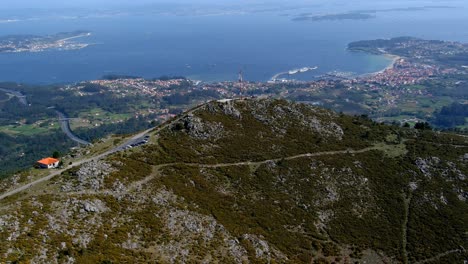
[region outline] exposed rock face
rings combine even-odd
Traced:
[[[249,102],[254,117],[258,120],[272,127],[277,133],[284,134],[287,132],[284,128],[289,126],[306,127],[315,132],[325,137],[332,137],[341,140],[344,134],[343,130],[339,125],[332,121],[324,121],[331,118],[330,112],[326,112],[313,107],[291,103],[277,105],[273,107],[273,112],[270,111],[272,103],[277,103],[274,101],[266,100]]]
[[[20,175],[16,175],[16,174],[14,175],[1,181],[0,182],[0,192],[4,192],[10,189],[12,189],[20,185],[21,179]],[[31,179],[26,179],[26,181],[29,181]]]
[[[467,178],[465,174],[460,170],[454,162],[447,162],[443,163],[440,158],[436,157],[426,158],[427,159],[418,158],[415,163],[423,174],[424,175],[429,178],[433,176],[441,176],[446,179],[450,181],[458,180],[459,181],[463,181]]]
[[[411,182],[410,181],[409,186],[412,191],[414,191],[418,188],[418,184],[415,182]]]
[[[116,170],[110,164],[100,160],[96,161],[92,161],[81,166],[79,170],[77,171],[75,176],[78,182],[67,182],[61,187],[62,191],[67,192],[75,191],[74,192],[82,191],[86,190],[97,191],[103,188],[103,183],[106,176]]]
[[[225,115],[231,116],[235,118],[240,119],[242,118],[242,116],[240,112],[234,105],[233,101],[229,101],[225,103],[220,103],[220,107]]]
[[[213,252],[203,257],[207,260],[211,259],[217,254],[224,254],[231,257],[235,263],[241,263],[245,262],[247,253],[245,249],[241,246],[239,241],[231,236],[221,224],[220,226],[213,217],[206,216],[185,210],[171,209],[167,213],[165,220],[166,228],[173,239],[170,242],[159,247],[158,251],[164,255],[172,256],[168,261],[174,264],[178,260],[183,262],[188,261],[190,253],[190,249],[187,245],[191,245],[197,240],[201,247],[203,244],[208,245],[216,241],[218,248],[217,252]]]
[[[101,201],[97,199],[96,199],[92,201],[84,201],[83,204],[83,208],[86,212],[91,213],[99,213],[107,211],[107,209],[104,203]]]
[[[416,160],[416,164],[420,170],[425,176],[430,178],[432,176],[431,172],[431,168],[439,164],[440,160],[440,159],[436,157],[433,157],[429,159],[425,159],[419,158]]]
[[[255,251],[255,254],[256,258],[261,259],[267,262],[268,263],[270,263],[273,259],[281,261],[287,261],[287,260],[286,256],[277,250],[271,247],[268,242],[262,239],[262,238],[255,235],[249,234],[243,234],[243,239],[251,243]]]
[[[201,118],[193,116],[194,115],[189,115],[182,120],[184,128],[190,136],[197,139],[201,139],[205,140],[209,139],[213,139],[215,140],[221,138],[223,135],[223,131],[224,131],[222,123],[207,122],[203,122]],[[181,123],[177,123],[173,129],[176,129]]]
[[[222,113],[225,115],[233,117],[237,119],[241,119],[242,115],[240,111],[236,108],[234,100],[225,100],[223,101],[219,101],[208,103],[206,106],[206,110],[211,113]]]
[[[464,222],[468,214],[467,197],[468,165],[464,139],[452,138],[444,133],[429,134],[379,124],[357,116],[338,115],[323,109],[277,100],[220,100],[196,109],[164,128],[145,146],[117,153],[104,160],[93,161],[68,171],[20,195],[0,201],[0,262],[63,263],[111,262],[116,263],[353,263],[398,263],[405,258],[401,248],[405,243],[409,263],[423,262],[448,251],[439,261],[446,263],[462,263],[467,254],[459,248],[468,248]],[[10,180],[17,185],[24,180],[15,177]],[[402,140],[387,140],[395,135],[401,136]],[[453,140],[457,145],[444,144]]]

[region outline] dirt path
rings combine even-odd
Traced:
[[[405,210],[404,220],[402,226],[402,244],[403,258],[403,262],[404,264],[408,264],[408,260],[407,243],[407,233],[409,216],[411,200],[412,198],[412,193],[408,195],[403,194],[404,204],[404,212]]]
[[[8,197],[24,191],[30,188],[39,184],[50,180],[54,177],[60,174],[69,169],[74,168],[80,166],[85,163],[89,162],[93,160],[98,160],[106,157],[114,153],[124,150],[124,147],[138,139],[149,133],[158,133],[164,129],[175,123],[179,121],[186,116],[191,114],[199,109],[206,104],[202,104],[186,112],[179,117],[173,120],[167,122],[157,127],[146,130],[137,134],[123,144],[116,147],[101,154],[79,161],[77,161],[63,169],[55,170],[48,175],[32,182],[19,187],[4,193],[0,195],[0,201]]]
[[[139,138],[140,138],[149,133],[157,134],[166,128],[177,122],[201,108],[207,104],[201,104],[175,119],[169,121],[155,128],[152,128],[142,132],[134,136],[123,144],[101,154],[79,161],[75,162],[63,169],[55,171],[48,175],[35,181],[9,191],[0,195],[0,200],[4,199],[9,196],[19,193],[43,182],[47,181],[69,169],[76,167],[93,160],[98,160],[106,157],[114,153],[124,150],[125,146]],[[300,158],[322,156],[327,155],[350,154],[357,154],[379,149],[376,147],[369,147],[359,150],[352,150],[352,149],[337,151],[331,151],[301,154],[293,156],[261,161],[246,161],[234,163],[205,164],[191,163],[173,163],[157,165],[155,169],[160,169],[166,167],[180,165],[205,168],[218,168],[236,166],[257,166],[272,162],[277,162],[283,160],[292,160]],[[236,100],[242,100],[241,98]]]
[[[454,249],[456,250],[451,250],[437,255],[431,258],[421,261],[414,263],[417,264],[421,264],[428,263],[439,260],[439,259],[443,257],[454,253],[458,253],[464,251],[461,249]]]
[[[296,155],[292,156],[266,160],[262,161],[247,161],[232,163],[205,164],[193,163],[175,163],[161,164],[156,166],[160,168],[172,166],[179,166],[177,165],[185,166],[205,168],[219,168],[237,166],[258,166],[272,162],[278,162],[282,160],[291,160],[308,157],[313,157],[330,155],[349,154],[356,154],[363,153],[374,150],[379,149],[376,147],[370,147],[359,150],[354,150],[350,149],[337,151],[329,151],[312,153],[308,153]]]
[[[54,170],[51,174],[19,187],[15,189],[9,191],[0,195],[0,200],[2,200],[9,196],[19,193],[28,189],[34,186],[49,180],[58,175],[69,169],[80,166],[85,163],[89,162],[93,160],[98,160],[108,156],[109,155],[118,151],[121,146],[110,150],[98,155],[79,161],[75,162],[71,165],[70,165],[63,169],[58,170]],[[140,133],[136,135],[129,140],[129,142],[144,135],[153,130],[154,129],[150,129]],[[127,144],[122,144],[125,145]]]
[[[330,155],[351,154],[356,154],[363,153],[374,150],[378,149],[378,147],[370,147],[359,150],[350,150],[352,149],[337,151],[329,151],[323,152],[309,153],[291,156],[283,158],[271,159],[260,161],[253,162],[249,161],[230,163],[207,164],[191,163],[183,163],[183,162],[154,165],[151,174],[142,180],[131,183],[128,189],[128,193],[139,189],[142,185],[146,184],[157,177],[161,175],[160,170],[167,167],[178,166],[183,166],[203,168],[221,168],[237,166],[258,166],[272,162],[278,162],[282,160],[291,160],[308,157],[314,157]],[[83,191],[81,192],[70,192],[65,194],[69,195],[98,194],[103,194],[99,191],[95,192],[91,191]],[[42,178],[40,182],[47,180],[46,178]],[[14,192],[19,192],[17,188]],[[5,197],[0,197],[0,200],[4,198]]]
[[[176,166],[185,166],[205,168],[219,168],[237,166],[257,166],[265,164],[271,162],[277,162],[283,160],[292,160],[300,158],[309,157],[313,157],[329,155],[350,154],[355,154],[362,153],[378,149],[375,147],[370,147],[365,149],[357,150],[351,150],[351,149],[339,151],[332,151],[302,154],[288,157],[252,162],[253,161],[248,161],[232,163],[207,164],[189,163],[170,163],[157,165],[155,166],[156,170],[167,167]],[[38,184],[49,180],[67,170],[71,168],[79,166],[83,164],[97,159],[101,159],[115,152],[113,149],[102,154],[77,162],[70,166],[64,169],[56,171],[52,173],[47,176],[25,185],[12,190],[0,195],[0,200],[10,196],[26,190]],[[134,137],[128,141],[130,141],[135,138],[141,137],[142,135],[146,134],[153,129],[142,132]]]

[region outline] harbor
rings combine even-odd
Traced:
[[[313,66],[315,67],[305,67],[297,69],[290,70],[285,72],[281,72],[277,74],[274,75],[270,80],[270,82],[276,82],[284,80],[288,80],[284,78],[281,78],[281,76],[285,76],[285,75],[289,77],[289,76],[298,74],[303,73],[305,73],[309,71],[317,70],[318,68],[318,66]]]

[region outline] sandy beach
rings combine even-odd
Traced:
[[[387,58],[391,59],[392,61],[392,63],[387,67],[383,70],[379,72],[383,72],[388,69],[393,69],[396,63],[400,58],[401,60],[401,57],[396,55],[388,54],[383,55]]]
[[[388,54],[384,54],[383,56],[392,60],[392,62],[385,68],[379,71],[371,73],[364,74],[359,76],[360,77],[368,77],[377,75],[385,72],[385,71],[393,69],[398,60],[402,58],[401,57],[396,55]]]

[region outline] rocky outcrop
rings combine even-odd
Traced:
[[[432,177],[432,168],[440,163],[440,159],[437,157],[434,157],[426,159],[420,158],[419,158],[415,161],[416,165],[422,173],[424,176],[429,178]]]
[[[73,191],[75,192],[88,190],[89,191],[97,191],[103,188],[104,179],[111,173],[116,170],[112,165],[101,160],[93,161],[83,164],[77,172],[73,176],[78,181],[67,181],[62,185],[61,190],[65,192],[69,192]]]
[[[420,132],[377,124],[368,119],[334,114],[327,110],[278,100],[222,100],[204,105],[164,127],[144,146],[113,154],[107,160],[96,160],[71,169],[43,184],[27,190],[24,194],[10,197],[0,207],[0,255],[0,262],[27,261],[38,263],[82,263],[90,260],[119,263],[245,263],[377,262],[385,257],[392,264],[402,260],[401,246],[408,241],[408,262],[417,262],[452,249],[467,248],[464,223],[467,211],[467,154],[462,142],[455,146],[443,144],[450,135],[425,131],[429,136],[419,138]],[[455,252],[444,262],[463,260],[464,256]],[[387,153],[401,150],[397,144],[408,150],[397,156]],[[387,140],[389,134],[401,136],[401,141]],[[13,178],[13,183],[20,183],[23,179]]]
[[[215,113],[221,113],[225,115],[230,116],[237,119],[241,119],[242,117],[241,111],[237,109],[235,105],[235,101],[233,100],[222,100],[213,102],[207,104],[206,109],[209,112],[214,114]]]
[[[91,201],[84,201],[83,204],[83,208],[85,212],[92,213],[100,213],[104,212],[108,210],[104,203],[101,200],[95,199]]]
[[[302,127],[307,128],[325,138],[329,137],[341,140],[344,135],[343,129],[336,123],[333,120],[334,115],[330,114],[330,112],[310,106],[288,102],[284,102],[278,103],[278,101],[270,100],[263,100],[255,101],[249,101],[248,109],[250,109],[254,118],[269,126],[277,133],[285,135],[288,127]]]
[[[192,138],[207,140],[209,139],[216,140],[223,136],[224,128],[221,123],[213,122],[207,122],[198,117],[192,115],[188,115],[178,123],[174,125],[172,129],[175,130],[182,127]]]
[[[283,253],[271,246],[269,244],[263,237],[260,237],[256,235],[250,234],[244,234],[241,238],[247,241],[248,241],[255,251],[255,256],[256,258],[262,260],[267,262],[265,263],[271,263],[272,261],[273,260],[282,262],[287,261],[287,258]]]

